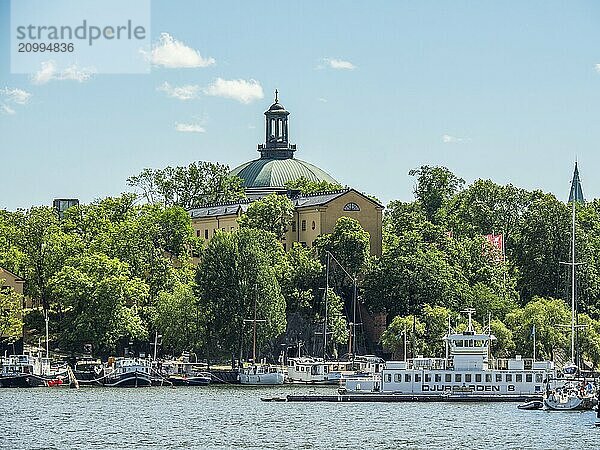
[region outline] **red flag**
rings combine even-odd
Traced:
[[[489,234],[484,237],[488,240],[487,241],[491,244],[491,246],[498,250],[501,256],[500,260],[504,260],[504,254],[503,235],[501,234],[496,235],[494,234]]]

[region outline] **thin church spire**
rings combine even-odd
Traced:
[[[578,169],[578,164],[576,160],[573,176],[572,180],[568,203],[574,201],[580,203],[584,203],[585,201],[580,180]]]

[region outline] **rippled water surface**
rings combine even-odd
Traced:
[[[595,412],[569,412],[521,411],[512,403],[453,404],[449,403],[267,403],[259,401],[261,397],[300,393],[335,394],[335,389],[286,386],[267,388],[220,386],[189,388],[153,388],[131,389],[91,388],[77,390],[44,388],[34,389],[0,389],[0,449],[127,449],[274,448],[349,448],[372,449],[396,448],[419,449],[600,449],[600,428],[594,427]]]

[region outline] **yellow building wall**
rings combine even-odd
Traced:
[[[323,234],[331,233],[337,221],[341,217],[349,217],[358,220],[364,230],[368,232],[370,236],[370,254],[380,256],[382,251],[382,207],[378,206],[371,201],[354,191],[350,191],[345,194],[329,202],[326,209],[323,213],[322,230]],[[344,206],[351,202],[356,203],[359,207],[361,211],[343,211]]]
[[[350,217],[356,219],[370,236],[370,251],[372,255],[380,256],[382,249],[382,208],[356,192],[350,191],[322,206],[316,206],[296,208],[293,218],[295,225],[290,225],[282,240],[286,250],[290,250],[294,242],[304,243],[308,247],[312,247],[315,240],[319,235],[331,233],[339,217]],[[214,235],[216,230],[231,231],[239,228],[237,223],[238,215],[232,214],[227,216],[204,218],[192,218],[192,226],[197,236],[207,243]],[[361,211],[343,211],[344,206],[351,202],[356,203]],[[306,229],[301,226],[304,220]]]
[[[237,221],[239,215],[235,214],[226,216],[205,218],[196,218],[192,219],[192,227],[196,236],[202,239],[206,242],[210,241],[216,232],[217,230],[224,231],[232,231],[239,228]]]

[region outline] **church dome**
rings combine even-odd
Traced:
[[[317,167],[307,162],[294,158],[296,144],[290,144],[288,138],[288,122],[290,113],[278,101],[278,91],[275,91],[275,102],[265,113],[265,144],[258,144],[258,150],[261,154],[260,158],[245,163],[233,169],[230,173],[241,178],[248,193],[264,193],[284,190],[286,183],[302,177],[314,182],[326,181],[330,183],[338,183],[329,174]]]
[[[261,158],[247,162],[233,169],[230,174],[236,175],[242,179],[244,188],[283,188],[289,182],[304,177],[311,181],[315,182],[326,181],[330,183],[337,183],[337,181],[324,171],[317,167],[307,162],[293,158],[282,159],[274,158]]]

